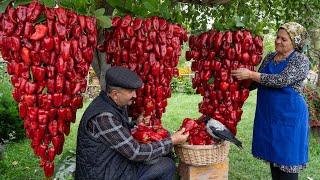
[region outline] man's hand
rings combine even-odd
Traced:
[[[171,137],[171,139],[174,145],[181,144],[186,142],[189,136],[189,132],[185,133],[183,132],[185,132],[185,128],[183,128],[173,134]]]
[[[137,124],[143,123],[141,124],[149,125],[150,123],[151,116],[144,117],[144,112],[141,114],[140,114],[136,121],[136,125]]]

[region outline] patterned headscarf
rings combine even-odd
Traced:
[[[307,41],[308,36],[307,33],[306,29],[301,25],[299,23],[293,22],[289,22],[282,25],[281,25],[279,29],[282,28],[286,30],[290,37],[294,47],[297,51],[302,52],[303,48]]]

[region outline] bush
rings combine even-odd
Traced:
[[[13,98],[11,94],[12,89],[12,85],[9,81],[9,77],[7,73],[4,71],[5,67],[4,67],[0,65],[0,74],[1,78],[0,83],[0,135],[1,139],[0,141],[9,140],[17,140],[21,139],[25,137],[25,131],[23,126],[23,122],[19,116],[17,103]]]
[[[191,94],[195,94],[195,90],[192,87],[192,78],[189,76],[180,76],[176,78],[175,77],[172,79],[171,84],[172,92],[175,93],[182,93]]]
[[[309,111],[309,120],[313,120],[320,121],[320,92],[319,88],[318,88],[314,85],[308,84],[304,89],[304,95],[308,105]]]

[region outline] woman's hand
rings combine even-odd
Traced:
[[[237,70],[233,70],[231,71],[231,75],[234,76],[239,80],[253,79],[252,78],[252,76],[253,72],[248,69],[244,68],[238,68]]]

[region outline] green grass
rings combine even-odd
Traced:
[[[256,92],[253,91],[243,107],[244,111],[241,121],[238,126],[238,137],[243,143],[244,148],[242,151],[238,149],[232,144],[229,156],[229,180],[242,180],[271,179],[269,165],[252,157],[251,152],[252,128],[255,109],[256,97]],[[38,159],[34,156],[28,140],[25,140],[17,143],[11,143],[6,146],[6,150],[4,155],[4,159],[0,162],[0,179],[44,179],[42,169],[39,168],[38,163]],[[198,108],[198,104],[201,100],[201,97],[197,95],[173,94],[173,97],[169,99],[167,111],[163,116],[163,126],[171,131],[174,131],[178,129],[183,119],[187,117],[191,118],[195,118],[199,117]],[[311,179],[316,180],[320,179],[320,144],[317,143],[317,137],[310,133],[309,152],[309,160],[308,167],[300,173],[300,179]],[[76,144],[76,134],[78,125],[77,123],[72,125],[72,129],[70,134],[66,139],[66,141],[63,154],[55,159],[56,167],[69,153],[67,152],[75,150]],[[87,104],[86,104],[83,109],[79,110],[77,115],[78,119],[77,122],[78,122]]]

